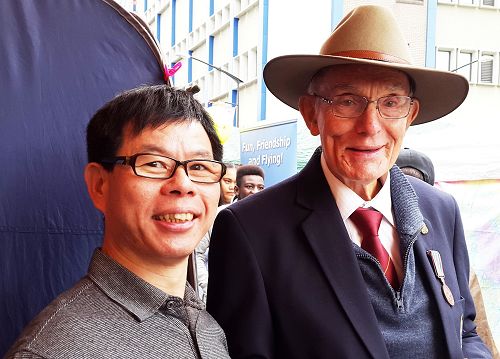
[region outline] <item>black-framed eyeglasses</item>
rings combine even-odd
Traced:
[[[313,96],[317,97],[330,106],[334,115],[339,117],[348,118],[352,118],[360,116],[366,109],[369,103],[375,103],[378,112],[382,118],[389,119],[398,119],[406,117],[409,113],[410,109],[413,104],[413,98],[408,96],[387,96],[381,97],[375,100],[370,100],[363,96],[348,94],[338,95],[328,99],[313,92]]]
[[[172,177],[179,166],[183,167],[189,179],[194,182],[203,183],[214,183],[219,182],[224,175],[227,167],[221,162],[215,160],[203,159],[194,159],[183,161],[179,161],[169,157],[156,154],[146,153],[138,153],[131,156],[120,156],[109,158],[105,158],[100,161],[103,164],[118,164],[131,166],[135,175],[142,177],[154,179],[168,179]]]

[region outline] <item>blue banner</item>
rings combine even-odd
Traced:
[[[297,123],[295,119],[290,121],[275,123],[254,128],[242,130],[240,136],[240,156],[242,164],[252,164],[260,166],[264,170],[265,176],[265,185],[270,186],[283,180],[289,177],[297,172],[297,159],[296,155],[297,147]]]

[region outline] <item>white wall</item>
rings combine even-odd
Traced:
[[[488,9],[471,6],[450,5],[439,3],[437,15],[436,47],[453,50],[451,70],[459,65],[456,60],[457,52],[464,50],[476,51],[472,58],[477,59],[482,51],[490,51],[495,54],[493,84],[478,84],[478,63],[472,64],[473,72],[472,81],[467,99],[457,110],[437,121],[410,128],[404,145],[423,151],[430,156],[436,167],[436,181],[476,180],[483,179],[500,179],[500,141],[498,137],[500,130],[500,116],[496,108],[500,100],[500,88],[498,80],[498,54],[500,50],[500,13],[498,9]]]
[[[331,32],[331,0],[310,0],[300,5],[290,6],[290,3],[285,1],[269,1],[268,57],[268,61],[277,56],[291,54],[317,54],[325,40]],[[266,119],[273,121],[281,121],[296,118],[301,118],[300,113],[292,109],[277,99],[267,89],[267,108]]]

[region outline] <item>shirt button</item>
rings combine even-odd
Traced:
[[[173,300],[168,300],[166,304],[167,309],[171,309],[173,308],[175,304]]]

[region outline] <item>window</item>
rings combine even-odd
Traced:
[[[462,75],[468,79],[470,82],[472,78],[472,76],[473,54],[470,52],[466,52],[462,51],[458,53],[456,72]]]
[[[436,60],[436,68],[442,70],[451,70],[451,50],[439,50],[437,51]]]
[[[493,83],[493,70],[494,58],[492,54],[487,54],[483,53],[480,60],[480,82],[483,83]]]
[[[458,73],[465,77],[470,83],[477,84],[498,84],[498,79],[500,74],[499,70],[499,53],[494,51],[486,51],[466,49],[441,47],[436,49],[436,69]]]
[[[493,73],[493,59],[489,61],[484,62],[481,64],[480,81],[483,82],[488,83],[492,83]]]

